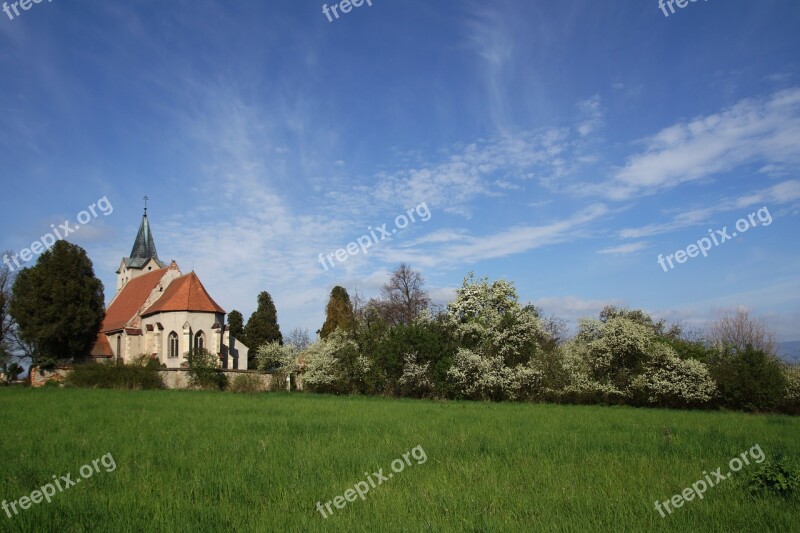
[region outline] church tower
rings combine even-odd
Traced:
[[[117,293],[131,280],[143,274],[166,267],[166,264],[159,260],[148,219],[146,203],[148,197],[145,197],[145,204],[144,213],[140,225],[130,256],[123,259],[117,272],[118,277],[117,288]]]

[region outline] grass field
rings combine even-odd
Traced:
[[[81,466],[110,452],[117,469],[98,473],[11,518],[0,510],[0,531],[297,531],[320,530],[347,531],[650,531],[664,529],[687,531],[799,531],[800,509],[797,499],[751,498],[742,484],[753,464],[663,519],[654,508],[654,500],[666,500],[721,465],[726,472],[729,460],[758,443],[768,459],[780,453],[795,459],[800,455],[800,418],[724,413],[571,406],[413,401],[295,394],[242,395],[181,391],[130,392],[101,390],[1,388],[0,499],[16,500],[67,472],[75,479]],[[381,468],[388,475],[392,461],[419,444],[428,458],[422,465],[411,457],[411,465],[334,514],[325,520],[316,509],[316,503],[331,500]]]

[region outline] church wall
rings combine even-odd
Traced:
[[[164,328],[161,332],[159,346],[153,346],[153,352],[157,352],[160,362],[164,363],[168,368],[179,368],[182,362],[186,360],[190,344],[190,331],[193,338],[200,330],[205,334],[206,348],[213,353],[219,353],[219,346],[213,346],[214,334],[212,327],[215,323],[223,324],[224,315],[212,313],[168,312],[154,315],[142,319],[142,328],[146,329],[147,325],[153,325],[155,331],[157,328],[156,323],[160,323]],[[178,358],[169,358],[169,337],[171,332],[175,332],[178,336],[179,342]]]
[[[248,370],[248,360],[249,348],[234,337],[231,339],[229,331],[225,331],[222,340],[223,347],[222,354],[223,356],[227,357],[228,363],[227,368],[229,369]]]

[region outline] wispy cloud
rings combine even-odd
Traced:
[[[479,236],[458,234],[449,236],[457,237],[458,242],[437,246],[435,253],[420,248],[405,250],[401,252],[387,251],[387,259],[393,261],[410,260],[418,264],[433,267],[440,267],[473,263],[483,260],[511,256],[558,243],[571,242],[586,238],[590,232],[588,226],[610,213],[604,204],[595,204],[581,210],[562,220],[548,224],[535,226],[516,226],[491,234]]]
[[[796,169],[800,160],[796,142],[800,135],[800,88],[793,88],[762,98],[746,99],[721,112],[679,123],[664,129],[652,137],[641,141],[646,150],[628,158],[627,162],[604,184],[590,188],[593,192],[615,200],[624,200],[637,196],[652,194],[688,182],[710,178],[749,163],[779,165]]]
[[[642,250],[648,247],[648,243],[642,241],[638,242],[630,243],[614,247],[602,249],[596,253],[602,254],[621,255],[625,255],[637,252]]]
[[[603,113],[601,106],[601,99],[599,95],[594,95],[593,97],[578,103],[578,108],[585,117],[585,120],[578,125],[577,129],[581,136],[585,136],[588,135],[598,128],[602,123]]]
[[[666,233],[709,223],[714,215],[749,208],[773,205],[775,206],[792,203],[800,200],[800,180],[790,180],[738,197],[720,199],[711,206],[693,209],[681,212],[673,216],[672,220],[663,223],[651,224],[638,228],[625,228],[619,232],[621,238],[639,238]]]

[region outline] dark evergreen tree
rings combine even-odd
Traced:
[[[258,295],[258,306],[256,310],[250,317],[244,329],[246,341],[246,345],[249,349],[248,361],[250,365],[256,365],[256,356],[258,348],[268,343],[276,341],[283,345],[283,339],[277,319],[277,312],[272,297],[268,292],[265,291]]]
[[[232,310],[228,315],[228,323],[230,336],[234,337],[238,341],[247,346],[248,345],[245,339],[243,316],[238,310]]]
[[[40,256],[35,266],[20,271],[13,286],[10,313],[18,325],[19,338],[33,347],[32,365],[46,368],[61,362],[73,362],[83,360],[89,356],[104,318],[104,295],[102,283],[94,274],[92,263],[83,249],[78,246],[62,240]]]
[[[352,332],[355,326],[355,322],[353,306],[350,298],[345,288],[337,286],[332,289],[328,303],[326,307],[326,319],[319,333],[320,338],[325,338],[337,329],[341,328],[348,332]]]

